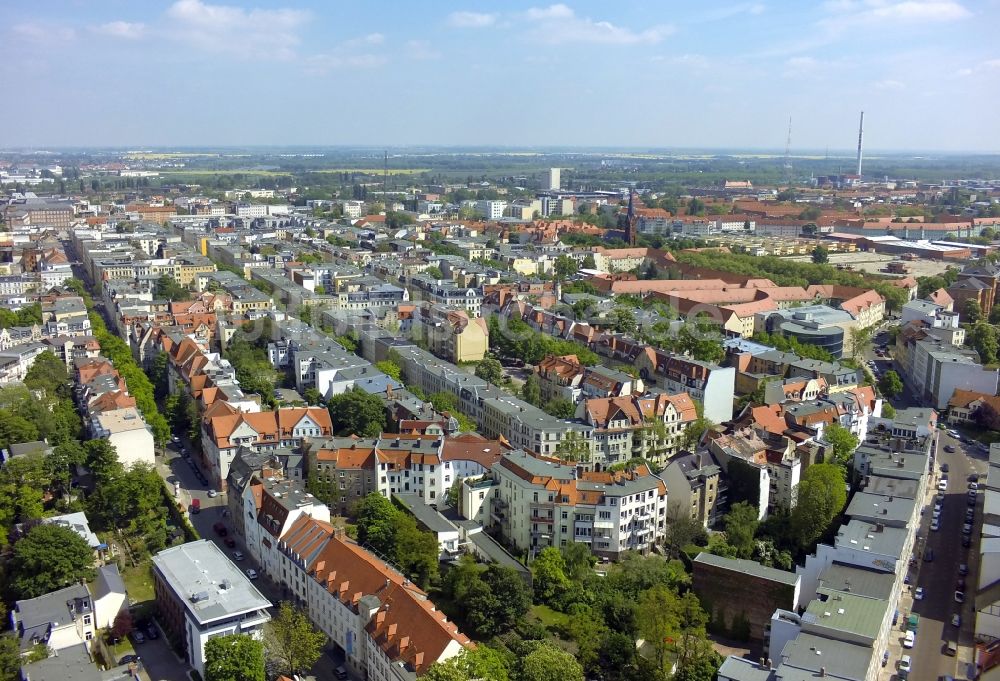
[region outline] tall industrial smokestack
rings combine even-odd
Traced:
[[[862,151],[863,147],[863,132],[864,112],[862,111],[860,115],[858,139],[857,158],[857,174],[860,178],[862,174],[862,161],[863,155]]]

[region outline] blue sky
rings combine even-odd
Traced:
[[[312,144],[704,147],[783,148],[791,115],[793,149],[849,149],[855,144],[858,112],[866,110],[866,148],[1000,151],[1000,47],[994,35],[1000,23],[1000,0],[667,1],[455,2],[309,0],[47,0],[40,2],[13,1],[0,4],[0,79],[6,86],[0,146],[51,145],[169,146],[174,145]]]

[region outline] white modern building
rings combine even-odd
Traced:
[[[119,461],[126,466],[136,462],[141,462],[153,465],[155,461],[155,446],[153,434],[135,406],[96,413],[92,418],[92,430],[95,438],[106,438],[117,452]]]
[[[211,638],[235,634],[244,634],[261,639],[264,625],[271,619],[267,611],[273,604],[262,595],[239,567],[228,558],[217,545],[208,540],[199,540],[161,551],[153,559],[154,584],[160,621],[192,666],[204,677],[205,673],[205,645]]]

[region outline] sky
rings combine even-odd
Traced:
[[[1000,151],[1000,0],[704,0],[539,1],[298,0],[8,0],[0,4],[0,81],[5,84],[0,147],[116,146],[129,147],[259,145],[400,145],[784,149],[791,117],[791,152],[853,149],[856,143],[859,111],[865,110],[865,145],[870,150]]]

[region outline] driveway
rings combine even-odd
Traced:
[[[164,637],[160,636],[157,640],[148,640],[144,643],[136,647],[136,652],[139,656],[144,670],[151,681],[190,681],[187,672],[189,668],[188,664],[180,660],[169,647]]]

